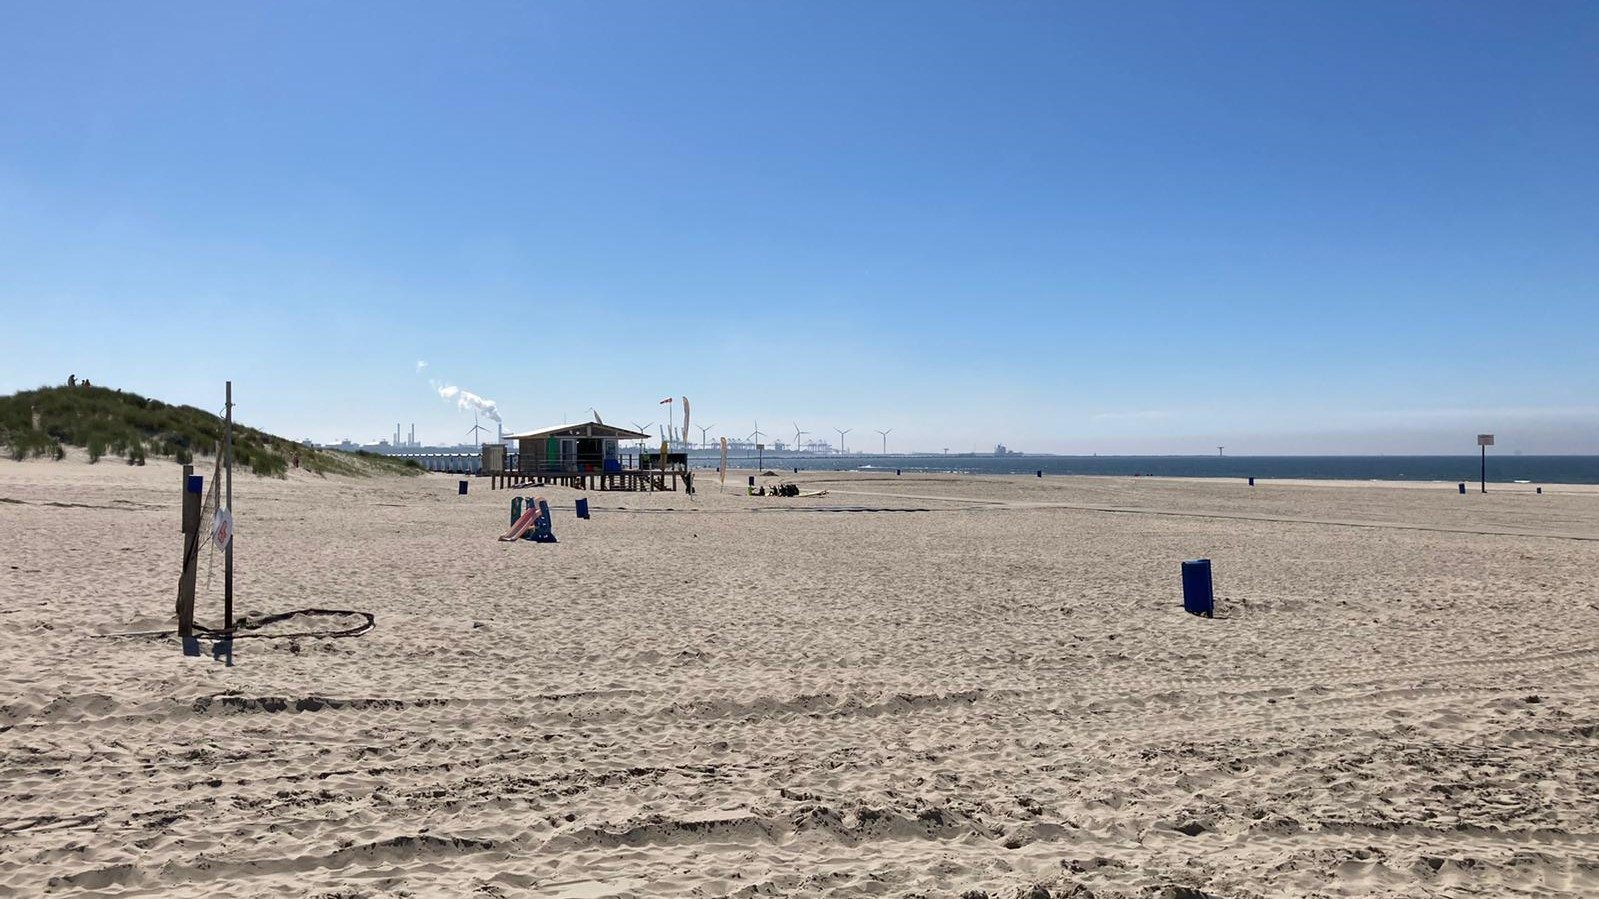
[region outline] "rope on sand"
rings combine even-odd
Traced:
[[[375,615],[369,612],[349,610],[309,608],[269,615],[253,620],[246,618],[239,619],[231,636],[236,639],[252,638],[267,639],[360,637],[375,628]],[[339,630],[309,631],[282,633],[248,633],[262,627],[298,616],[359,616],[365,619],[361,624]],[[166,637],[177,636],[177,630],[167,630],[88,635],[99,638],[146,637]],[[217,639],[226,639],[229,635],[226,631],[199,626],[195,626],[195,636]]]

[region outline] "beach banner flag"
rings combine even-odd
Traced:
[[[681,434],[681,440],[687,442],[690,426],[690,406],[688,397],[684,396],[682,399],[683,423]]]
[[[660,445],[659,466],[662,471],[666,470],[667,466],[667,458],[669,450],[669,441],[663,440]]]
[[[724,436],[720,438],[720,484],[725,487],[725,483],[727,468],[727,461],[728,443],[727,438]]]

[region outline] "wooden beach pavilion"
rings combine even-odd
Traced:
[[[506,454],[500,470],[483,472],[493,478],[492,487],[517,487],[536,483],[565,485],[580,489],[650,491],[679,489],[679,482],[688,477],[686,455],[671,454],[663,466],[657,453],[623,453],[621,441],[650,440],[647,433],[595,422],[555,426],[506,435],[517,444],[515,454]]]

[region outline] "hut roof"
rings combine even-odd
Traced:
[[[591,422],[582,422],[577,424],[553,426],[528,431],[504,435],[508,439],[575,438],[646,439],[651,435],[626,428]]]

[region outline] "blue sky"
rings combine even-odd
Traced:
[[[1599,453],[1599,5],[1588,3],[880,3],[24,4],[9,9],[0,56],[0,393],[81,376],[166,399],[214,407],[231,376],[245,421],[290,436],[377,438],[402,421],[430,440],[464,438],[472,417],[434,394],[428,375],[496,400],[510,430],[579,418],[593,405],[611,421],[660,420],[656,399],[687,394],[713,434],[792,429],[895,428],[889,449],[991,448],[1084,452],[1474,451],[1474,433],[1498,431],[1502,450]]]

